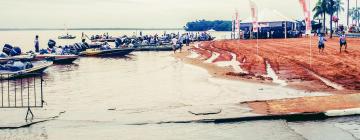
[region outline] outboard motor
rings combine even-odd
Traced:
[[[14,47],[10,52],[10,56],[14,56],[21,55],[21,49],[18,47]]]
[[[3,48],[3,52],[8,55],[10,55],[10,53],[13,48],[13,46],[9,44],[5,44]]]
[[[56,42],[54,40],[50,39],[48,42],[48,47],[52,49],[53,48],[56,46]]]
[[[115,41],[115,47],[118,48],[121,46],[122,42],[120,38],[116,38]]]

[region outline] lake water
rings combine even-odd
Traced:
[[[47,103],[44,108],[33,110],[36,119],[45,119],[62,114],[57,118],[46,122],[35,124],[30,127],[10,130],[6,129],[0,130],[0,139],[11,140],[15,139],[26,140],[40,139],[59,140],[73,140],[84,139],[88,140],[109,139],[124,139],[135,140],[139,139],[160,140],[177,139],[181,140],[186,139],[220,140],[225,139],[252,139],[257,140],[266,139],[277,140],[282,139],[286,140],[291,139],[360,139],[359,117],[351,117],[331,119],[323,121],[295,122],[288,122],[280,120],[268,121],[258,121],[216,124],[210,123],[176,123],[186,121],[207,118],[218,118],[235,117],[248,113],[248,109],[237,105],[243,101],[325,95],[327,93],[310,93],[278,86],[274,86],[218,79],[214,78],[201,68],[187,64],[171,56],[172,52],[136,52],[125,58],[82,58],[69,65],[54,65],[45,72],[44,99]],[[32,48],[34,35],[39,33],[44,47],[48,38],[55,38],[63,32],[60,31],[1,31],[0,36],[0,43],[6,42]],[[16,121],[22,122],[26,112],[26,109],[0,109],[0,124]],[[205,116],[194,116],[188,111],[199,111],[205,111],[221,110],[221,114]],[[132,31],[106,31],[111,34],[127,32],[132,34]],[[104,31],[88,31],[88,34],[104,33]],[[72,34],[79,35],[80,32],[72,32]],[[66,41],[57,41],[62,45]],[[215,33],[221,35],[226,33]]]

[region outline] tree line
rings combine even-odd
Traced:
[[[232,23],[231,21],[221,20],[216,20],[212,21],[206,20],[202,19],[204,20],[200,20],[188,22],[184,28],[187,31],[207,31],[212,29],[216,31],[231,31],[232,29]]]

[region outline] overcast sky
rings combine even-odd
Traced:
[[[238,9],[241,20],[250,16],[249,0],[0,0],[0,28],[63,28],[65,23],[70,28],[112,27],[125,28],[181,28],[189,21],[200,19],[204,19],[213,20],[217,19],[224,20],[231,20],[234,10]],[[253,0],[257,3],[260,10],[265,8],[278,10],[286,16],[294,19],[298,19],[302,18],[303,14],[299,4],[298,0]],[[345,14],[341,14],[340,20],[345,21]],[[313,6],[316,0],[311,0]]]

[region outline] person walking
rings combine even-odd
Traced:
[[[340,43],[340,54],[342,51],[342,46],[345,46],[345,50],[343,51],[347,52],[347,44],[345,32],[342,32],[341,36],[340,34],[340,41],[339,39]]]
[[[321,35],[320,33],[319,38],[318,44],[319,52],[320,54],[324,53],[325,45],[325,41],[327,41],[322,33]]]
[[[35,46],[35,52],[38,53],[39,53],[39,36],[37,35],[36,34],[34,42]]]

